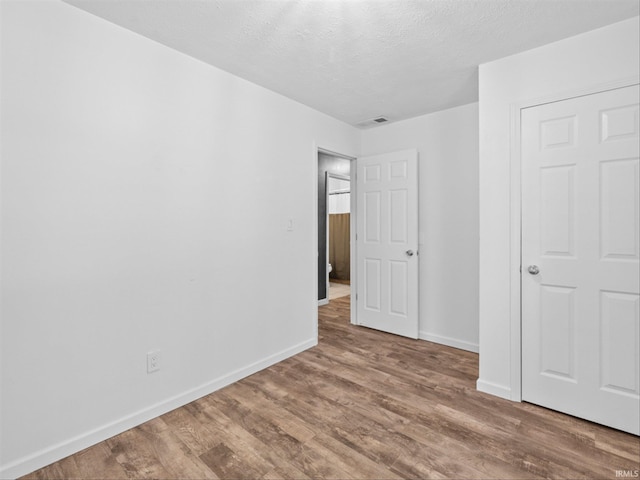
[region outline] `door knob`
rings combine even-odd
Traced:
[[[539,267],[536,265],[530,265],[527,270],[532,275],[537,275],[539,272]]]
[[[411,249],[406,251],[406,255],[410,257],[414,255],[413,249],[412,251]]]

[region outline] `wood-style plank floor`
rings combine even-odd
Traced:
[[[478,355],[423,341],[416,341],[349,325],[349,297],[343,297],[320,309],[319,345],[241,381],[24,477],[32,479],[121,479],[133,478],[186,479],[325,479],[441,479],[519,479],[548,478],[571,479],[615,479],[617,470],[636,471],[640,468],[640,438],[526,403],[515,403],[477,392]]]

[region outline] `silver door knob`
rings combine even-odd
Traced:
[[[413,250],[407,250],[406,253],[406,255],[410,257],[414,255],[414,254]]]
[[[536,265],[530,265],[527,270],[531,275],[535,275],[539,274],[539,267]]]

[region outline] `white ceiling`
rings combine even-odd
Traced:
[[[64,0],[71,4],[177,50],[279,93],[353,125],[383,115],[394,121],[477,101],[478,65],[493,60],[639,15],[639,0]]]

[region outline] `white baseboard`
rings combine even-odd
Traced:
[[[329,299],[327,298],[319,300],[318,301],[318,306],[321,306],[329,304]]]
[[[477,343],[473,343],[453,338],[430,333],[423,331],[419,331],[419,337],[420,339],[464,350],[476,353],[480,352],[479,351],[479,347]]]
[[[490,382],[485,381],[478,379],[476,383],[476,387],[478,391],[500,397],[511,401],[511,389],[508,387]]]
[[[0,467],[0,479],[10,479],[20,477],[114,436],[170,411],[180,407],[277,363],[312,347],[317,345],[317,339],[313,338],[277,353],[211,381],[133,413],[120,419],[54,445]]]

